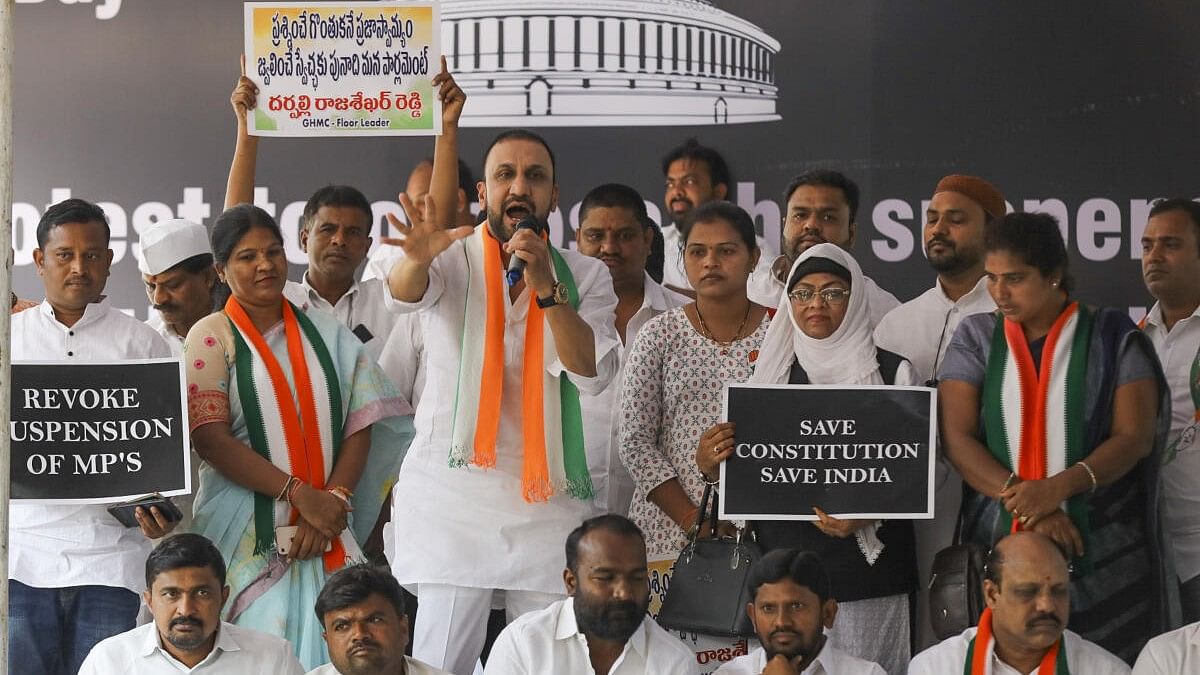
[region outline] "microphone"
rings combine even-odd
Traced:
[[[505,275],[505,280],[510,288],[522,279],[524,270],[526,266],[526,261],[512,254]],[[514,231],[514,236],[517,231],[524,229],[532,230],[536,233],[540,233],[541,227],[537,220],[531,214],[522,219],[517,225]]]

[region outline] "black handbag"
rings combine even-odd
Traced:
[[[959,543],[940,550],[933,560],[929,585],[929,605],[932,627],[939,641],[961,633],[968,628],[977,624],[984,607],[984,600],[982,587],[986,550],[983,546],[972,543]]]
[[[755,542],[743,539],[741,532],[737,537],[717,537],[718,498],[711,485],[705,491],[689,541],[676,561],[657,621],[665,629],[718,636],[747,637],[755,635],[746,608],[751,599],[747,583],[750,566],[762,557],[761,549]],[[711,527],[710,538],[699,539],[699,529],[711,501],[709,520]]]

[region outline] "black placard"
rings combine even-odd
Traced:
[[[936,433],[936,391],[924,387],[779,385],[731,385],[726,389],[725,418],[736,423],[734,455],[723,464],[721,474],[721,518],[771,520],[816,520],[814,505],[834,516],[846,518],[931,518],[933,514],[933,480]]]
[[[190,454],[182,366],[177,359],[154,359],[123,362],[76,364],[27,362],[12,364],[11,419],[10,423],[12,499],[48,503],[110,503],[157,492],[167,496],[190,493]]]

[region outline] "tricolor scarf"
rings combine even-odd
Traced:
[[[992,631],[992,608],[986,608],[982,613],[976,634],[969,643],[964,669],[964,675],[991,675],[995,643]],[[1037,671],[1037,675],[1069,675],[1070,671],[1068,666],[1064,638],[1060,638],[1044,655]]]
[[[275,355],[236,299],[231,296],[224,308],[233,328],[238,392],[252,449],[281,470],[320,490],[325,488],[328,473],[336,462],[342,438],[344,420],[339,380],[326,345],[309,319],[284,299],[282,307],[284,330],[294,391]],[[275,527],[295,523],[300,514],[287,503],[274,501],[270,495],[255,493],[255,554],[266,554],[275,547]],[[331,572],[345,565],[348,548],[356,552],[357,547],[347,529],[331,543],[332,547],[324,556],[325,569]]]
[[[1073,301],[1061,312],[1045,338],[1039,370],[1035,366],[1021,324],[1005,319],[997,321],[988,362],[983,395],[984,426],[988,448],[1000,463],[1025,480],[1040,480],[1059,473],[1084,458],[1084,410],[1088,353],[1095,315]],[[1090,529],[1085,495],[1069,498],[1066,511],[1082,537],[1085,551],[1090,551],[1089,540]],[[1021,524],[1002,508],[999,515],[1003,529],[1016,532]],[[1090,557],[1085,553],[1080,570],[1085,574],[1091,571]]]
[[[486,468],[496,466],[496,441],[499,428],[505,364],[505,286],[499,241],[492,236],[486,223],[477,227],[475,235],[463,241],[468,268],[468,276],[461,342],[461,354],[451,438],[450,466],[463,466],[469,463]],[[523,448],[522,495],[528,503],[545,501],[559,491],[581,500],[592,499],[593,489],[585,455],[582,418],[578,390],[565,374],[551,376],[547,370],[557,357],[552,332],[546,330],[544,314],[531,291],[524,331],[522,416]],[[571,307],[579,308],[579,294],[573,274],[560,253],[552,246],[548,247],[558,281],[567,285]]]

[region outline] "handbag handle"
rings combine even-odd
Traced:
[[[709,517],[711,532],[711,537],[715,538],[717,533],[717,523],[716,516],[718,511],[717,496],[714,492],[714,488],[710,485],[706,485],[699,508],[697,510],[696,521],[691,530],[689,545],[694,546],[700,535],[700,528],[703,522],[711,500],[711,510],[709,513]]]

